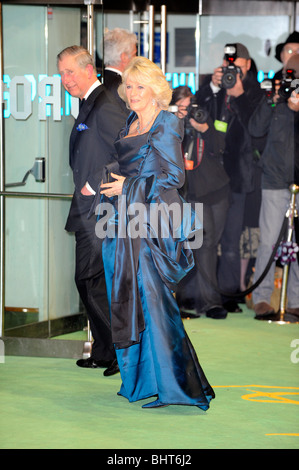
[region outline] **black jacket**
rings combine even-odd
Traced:
[[[266,145],[260,161],[263,170],[262,179],[262,189],[288,189],[290,184],[294,183],[299,184],[299,114],[289,109],[287,102],[283,102],[279,103],[274,107],[268,104],[264,97],[249,121],[249,130],[252,135],[256,137],[267,135]]]
[[[224,168],[230,179],[231,191],[238,193],[246,193],[250,192],[254,189],[253,176],[253,160],[256,149],[261,150],[263,145],[262,141],[252,139],[248,131],[248,123],[251,115],[261,99],[262,92],[258,83],[253,74],[249,71],[243,81],[244,93],[240,96],[236,98],[227,96],[225,89],[220,89],[219,92],[214,94],[210,86],[211,76],[208,76],[196,94],[197,103],[208,110],[213,121],[218,120],[227,123],[226,133],[218,131],[222,136],[222,156]]]
[[[114,142],[118,134],[119,130],[123,127],[126,120],[126,116],[121,110],[112,94],[102,85],[93,91],[81,108],[72,130],[70,138],[70,147],[69,151],[70,159],[70,165],[73,171],[73,177],[75,189],[67,222],[65,227],[67,231],[78,231],[95,222],[87,218],[94,198],[93,196],[86,196],[81,194],[82,187],[88,182],[93,190],[97,190],[102,175],[103,167],[116,159],[116,151],[114,146]]]
[[[209,127],[207,131],[203,133],[199,133],[193,128],[188,127],[185,131],[185,136],[183,142],[183,149],[184,155],[188,153],[189,158],[192,162],[193,167],[191,170],[186,169],[186,178],[184,188],[184,196],[189,200],[213,204],[222,199],[224,194],[227,194],[228,190],[229,179],[224,169],[220,158],[218,132],[214,129],[213,122],[208,120]]]
[[[120,106],[127,116],[129,115],[130,111],[126,106],[126,104],[120,97],[118,93],[118,88],[122,81],[122,78],[120,74],[111,70],[104,69],[104,84],[107,89],[113,94]]]

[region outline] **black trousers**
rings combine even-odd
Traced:
[[[195,308],[197,312],[202,313],[213,307],[222,305],[222,300],[221,295],[217,290],[218,286],[217,275],[217,248],[224,229],[227,211],[229,206],[229,200],[227,195],[216,203],[212,205],[205,203],[203,205],[203,243],[201,247],[193,251],[195,266],[192,270],[181,282],[178,287],[177,294],[178,302],[180,306],[189,306]],[[193,204],[196,201],[188,201]]]
[[[221,295],[214,286],[219,288],[217,278],[217,249],[224,229],[227,211],[229,206],[229,201],[227,197],[212,205],[203,203],[203,244],[201,248],[194,250],[194,254],[196,270],[196,285],[195,292],[197,292],[196,310],[200,312],[206,311],[213,307],[222,305],[222,300]]]
[[[236,193],[232,193],[230,205],[227,213],[224,230],[220,241],[221,247],[221,256],[219,257],[218,270],[218,282],[221,290],[226,293],[238,293],[240,290],[240,268],[241,264],[240,257],[240,240],[243,229],[244,213],[245,208],[246,194]],[[222,298],[224,302],[230,299],[229,295]]]
[[[110,319],[102,255],[102,240],[96,237],[94,225],[89,228],[75,232],[76,242],[76,265],[75,280],[78,291],[87,313],[93,338],[93,343],[91,356],[95,359],[108,361],[112,360],[116,357],[111,334]]]

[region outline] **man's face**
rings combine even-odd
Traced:
[[[58,70],[61,77],[62,83],[65,89],[73,96],[81,99],[84,97],[91,85],[90,81],[92,74],[92,66],[88,66],[84,68],[79,67],[74,56],[68,55],[60,60],[58,64]]]
[[[287,43],[283,48],[283,49],[280,56],[283,64],[285,65],[287,63],[291,56],[296,55],[294,54],[299,54],[299,44],[297,43]]]
[[[242,70],[242,74],[243,74],[242,80],[244,79],[247,73],[250,68],[251,64],[251,60],[249,60],[242,58],[236,58],[234,62],[234,65],[238,67]],[[229,65],[228,61],[224,60],[223,63],[224,66],[228,66]]]

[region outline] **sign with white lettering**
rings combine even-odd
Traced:
[[[8,75],[3,75],[3,96],[4,110],[3,114],[5,119],[12,117],[17,120],[26,120],[33,114],[33,108],[32,103],[38,98],[38,120],[45,120],[52,115],[54,121],[61,121],[62,117],[71,115],[76,119],[79,109],[79,103],[78,98],[74,98],[62,88],[60,75],[49,76],[40,74],[37,81],[31,73],[23,76],[16,76],[12,78]],[[62,90],[64,93],[64,108],[62,105]]]
[[[79,110],[79,99],[73,97],[62,87],[60,75],[47,76],[46,74],[39,74],[37,79],[31,74],[27,74],[23,76],[16,76],[12,78],[9,75],[5,74],[2,81],[4,110],[3,115],[5,119],[12,117],[17,120],[26,120],[32,116],[33,112],[33,103],[36,99],[38,103],[38,119],[43,121],[50,117],[55,121],[61,121],[63,116],[70,116],[77,117]],[[173,89],[180,85],[185,85],[189,86],[192,92],[195,93],[195,73],[166,73],[166,80],[171,83]]]

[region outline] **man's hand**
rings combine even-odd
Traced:
[[[93,193],[89,191],[89,190],[86,185],[81,189],[81,194],[86,195],[84,196],[89,196],[93,195]]]
[[[211,80],[214,86],[219,87],[221,86],[222,76],[223,76],[222,67],[219,67],[215,69],[211,78]]]
[[[299,112],[299,93],[296,92],[296,90],[294,90],[291,95],[291,96],[288,100],[288,106],[291,110],[295,112]]]
[[[209,127],[207,123],[199,123],[195,120],[192,118],[191,117],[189,121],[193,128],[198,132],[203,133],[207,131]]]
[[[239,73],[238,73],[236,77],[236,84],[231,88],[226,90],[227,95],[237,97],[243,94],[244,92],[243,84]],[[215,69],[213,74],[211,80],[214,86],[221,87],[222,78],[223,76],[222,67],[219,67]]]

